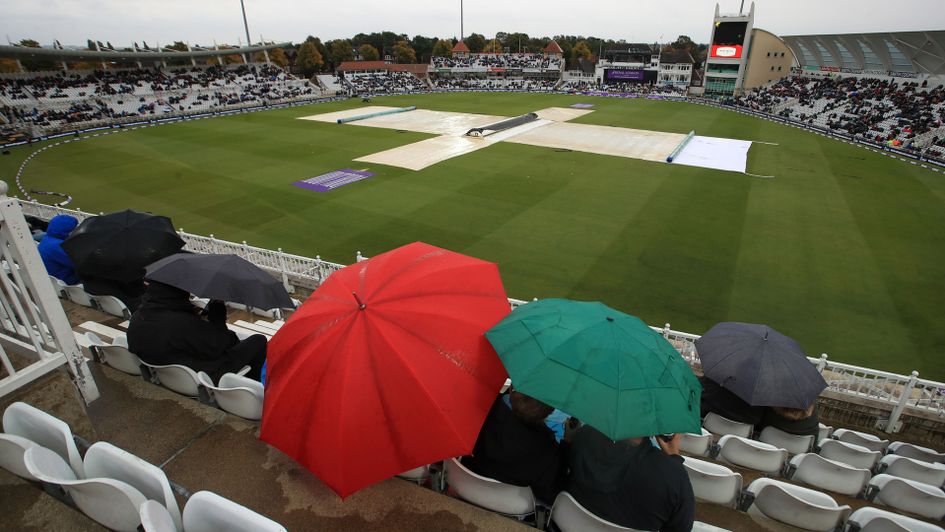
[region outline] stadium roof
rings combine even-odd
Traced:
[[[545,53],[553,53],[562,54],[563,52],[562,48],[558,44],[555,40],[551,40],[547,46],[544,50]]]
[[[850,34],[783,36],[783,40],[791,47],[801,67],[820,67],[825,69],[856,73],[860,72],[871,73],[891,72],[938,76],[945,75],[945,30],[928,31]]]
[[[178,51],[162,47],[161,51],[138,48],[134,50],[115,50],[111,49],[95,50],[59,48],[35,48],[16,45],[0,45],[0,57],[10,57],[18,59],[43,59],[57,61],[118,61],[141,62],[196,58],[222,56],[238,54],[249,54],[277,48],[284,48],[292,45],[288,42],[235,47],[222,47],[218,49],[200,48],[195,47],[190,51]]]
[[[691,54],[686,50],[672,50],[670,51],[663,51],[660,55],[660,62],[667,64],[694,64],[695,62]]]
[[[466,53],[470,52],[470,50],[466,44],[461,40],[455,44],[455,45],[452,50],[452,52],[466,52]]]

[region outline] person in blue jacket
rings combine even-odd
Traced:
[[[62,243],[79,223],[75,217],[67,215],[57,215],[50,220],[45,237],[40,242],[38,248],[41,258],[49,274],[63,281],[69,285],[79,284],[80,280],[74,268],[73,262],[62,248]]]

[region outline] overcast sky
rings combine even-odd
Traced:
[[[0,37],[16,42],[29,37],[46,44],[56,39],[65,44],[83,44],[91,37],[118,46],[145,39],[149,44],[185,40],[194,44],[233,43],[244,36],[239,0],[0,0]],[[563,34],[590,35],[632,41],[672,40],[685,33],[698,42],[707,42],[715,3],[711,0],[638,1],[634,0],[465,0],[465,31],[493,35],[499,31],[522,31],[532,36]],[[309,33],[324,40],[386,30],[413,35],[448,37],[459,36],[459,0],[359,0],[355,1],[245,0],[249,27],[254,42],[262,35],[267,40],[302,41]],[[945,29],[945,0],[757,0],[755,25],[780,35]],[[721,0],[722,12],[738,12],[739,0]]]

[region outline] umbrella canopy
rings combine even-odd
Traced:
[[[245,304],[259,309],[292,308],[292,302],[282,283],[255,265],[235,255],[229,254],[204,254],[178,253],[160,260],[147,267],[146,278],[180,288],[200,297],[215,299]]]
[[[471,452],[483,422],[506,377],[505,369],[482,333],[510,312],[497,265],[417,242],[351,265],[331,275],[272,338],[268,347],[267,388],[260,437],[301,463],[343,498],[368,485],[416,467]]]
[[[79,276],[97,277],[128,283],[143,279],[146,266],[160,259],[178,252],[184,245],[184,241],[177,235],[169,218],[130,210],[118,212],[88,218],[81,223],[63,243],[62,247],[72,260]]]
[[[701,386],[690,368],[671,344],[639,319],[612,309],[599,302],[580,302],[561,299],[545,299],[518,307],[509,316],[486,333],[508,371],[516,389],[580,419],[615,440],[635,437],[682,432],[699,433]]]
[[[724,322],[716,325],[695,342],[705,376],[716,382],[732,392],[752,406],[774,406],[806,410],[827,386],[821,374],[809,360],[800,345],[794,340],[765,325],[734,322]]]

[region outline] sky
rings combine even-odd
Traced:
[[[165,44],[178,39],[204,45],[245,41],[239,0],[80,0],[0,0],[0,38],[15,42],[28,37],[47,45],[57,38],[63,44],[84,45],[89,37],[120,46],[143,40],[153,46],[156,41]],[[631,1],[626,0],[464,0],[465,30],[491,36],[500,31],[526,33],[532,36],[587,35],[638,42],[671,41],[683,33],[697,42],[707,42],[715,6],[714,0]],[[459,0],[359,0],[352,2],[289,0],[245,0],[249,29],[254,42],[260,39],[298,42],[312,34],[326,40],[385,30],[412,35],[459,37]],[[755,26],[783,35],[945,29],[945,0],[757,0]],[[738,13],[740,0],[720,0],[722,13]]]

